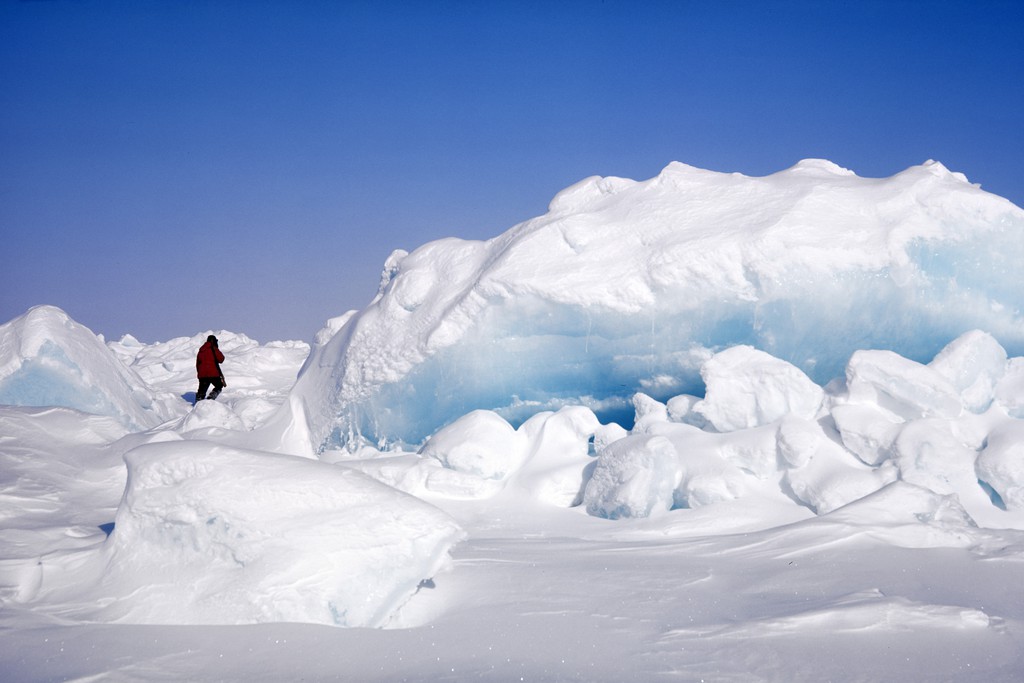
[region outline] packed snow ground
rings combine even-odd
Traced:
[[[128,337],[108,344],[56,308],[38,307],[0,327],[0,667],[6,680],[342,680],[361,681],[944,680],[1015,681],[1024,677],[1024,359],[1016,354],[1024,335],[1021,276],[1007,265],[1021,249],[1024,213],[933,163],[881,181],[864,181],[825,162],[807,162],[768,179],[750,179],[673,166],[653,182],[592,179],[559,195],[546,218],[519,226],[487,246],[445,240],[389,261],[379,298],[367,310],[335,318],[312,342],[260,343],[220,331],[228,387],[220,400],[191,407],[195,352],[208,332],[151,346]],[[618,284],[598,275],[622,256],[649,275],[637,253],[650,246],[693,265],[677,231],[698,239],[731,225],[732,237],[711,245],[697,276],[745,263],[719,294],[741,284],[754,310],[722,323],[723,307],[707,303],[689,311],[718,331],[678,354],[639,354],[636,336],[612,330],[614,315],[595,302]],[[857,338],[881,341],[836,360],[836,329],[786,341],[786,321],[822,325],[819,279],[770,278],[763,269],[786,260],[753,250],[732,262],[727,242],[750,232],[737,215],[764,226],[794,254],[812,243],[825,280],[858,264],[881,285],[832,304],[875,324]],[[551,225],[584,256],[562,284],[523,235],[542,242]],[[507,389],[529,352],[539,370],[525,373],[515,415],[466,376],[491,365],[490,378]],[[589,372],[563,370],[586,359],[569,341],[581,320],[604,331],[585,341],[600,371],[627,383],[614,395]],[[679,192],[711,222],[669,231]],[[899,319],[928,339],[909,347]],[[698,282],[681,277],[669,288],[677,295]],[[607,392],[591,401],[572,402],[594,386]],[[407,441],[436,417],[427,439]],[[837,374],[822,379],[819,368],[839,362]],[[409,396],[393,393],[406,375]]]

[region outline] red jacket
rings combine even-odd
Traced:
[[[196,361],[197,375],[200,378],[212,378],[222,376],[217,364],[225,361],[224,355],[208,341],[199,350]]]

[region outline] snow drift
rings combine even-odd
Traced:
[[[917,362],[930,360],[947,342],[972,329],[985,329],[1014,354],[1024,351],[1024,287],[1020,286],[1019,264],[1024,261],[1024,210],[985,192],[933,161],[885,179],[865,179],[826,161],[809,160],[765,178],[712,172],[674,163],[649,181],[591,177],[559,193],[545,215],[525,222],[486,242],[445,239],[388,258],[378,297],[313,350],[276,429],[287,448],[297,452],[363,444],[419,444],[436,429],[475,409],[492,409],[515,426],[536,412],[573,404],[589,406],[603,420],[627,424],[632,417],[631,395],[639,391],[663,401],[679,394],[703,394],[702,366],[711,354],[731,346],[750,345],[796,367],[820,386],[842,375],[847,360],[858,349],[885,349]]]
[[[134,623],[195,624],[288,621],[347,626],[380,627],[427,580],[435,576],[448,562],[448,548],[465,536],[457,524],[440,510],[352,470],[299,458],[246,451],[199,441],[174,441],[144,445],[127,453],[128,482],[106,550],[106,562],[96,594],[97,602],[107,605],[94,615],[100,619]]]

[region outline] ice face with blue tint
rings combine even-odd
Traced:
[[[953,338],[973,328],[990,332],[1012,356],[1024,352],[1024,281],[1015,265],[1024,262],[1024,211],[932,161],[885,179],[866,179],[825,161],[810,160],[765,178],[716,173],[673,163],[652,180],[638,182],[617,178],[589,178],[557,195],[546,213],[486,242],[443,239],[389,258],[378,297],[312,353],[294,389],[284,423],[309,447],[420,442],[436,429],[475,409],[491,409],[515,425],[537,412],[574,404],[592,408],[602,421],[631,422],[630,396],[639,391],[662,401],[680,394],[703,395],[700,366],[714,352],[742,343],[795,365],[820,386],[842,376],[848,359],[857,349],[888,349],[914,360],[928,361]]]
[[[126,427],[135,429],[153,426],[171,417],[173,397],[157,396],[139,376],[120,362],[94,333],[74,321],[63,311],[51,306],[37,306],[19,317],[0,326],[0,404],[23,406],[62,406],[93,414],[115,417]]]
[[[18,370],[0,381],[0,404],[24,406],[60,406],[73,407],[84,412],[96,414],[113,414],[113,407],[96,386],[90,386],[82,382],[82,370],[68,358],[64,351],[48,340],[40,349],[37,356],[26,360]]]

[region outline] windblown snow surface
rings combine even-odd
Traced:
[[[192,407],[195,353],[210,330],[159,344],[103,340],[53,306],[39,306],[0,327],[0,669],[5,680],[684,681],[1022,680],[1024,661],[1024,211],[932,161],[886,179],[863,179],[826,161],[811,160],[763,179],[672,165],[648,182],[592,177],[558,194],[547,213],[486,242],[446,239],[392,255],[369,307],[334,318],[311,342],[261,343],[220,330],[228,387],[220,399]]]

